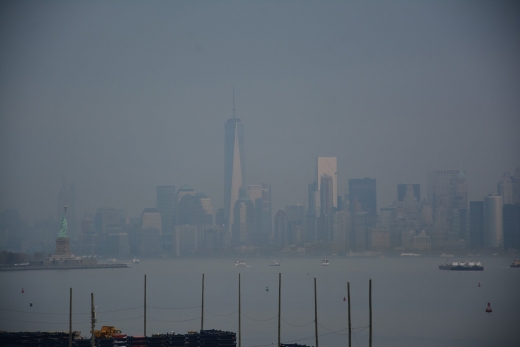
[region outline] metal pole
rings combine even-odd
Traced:
[[[349,282],[347,282],[348,308],[348,329],[349,343],[349,347],[351,347],[351,311],[350,292],[350,286]]]
[[[372,345],[372,280],[370,277],[369,282],[369,347],[373,346]]]
[[[95,324],[95,320],[94,301],[94,295],[95,294],[91,293],[91,334],[92,332],[91,339],[91,347],[95,347],[95,336],[94,332]]]
[[[280,332],[281,334],[281,273],[279,273],[279,283],[278,308],[278,347],[282,346],[281,345]]]
[[[202,299],[201,316],[201,332],[204,328],[204,272],[202,275]]]
[[[147,336],[146,327],[146,317],[147,305],[146,301],[147,297],[147,288],[146,277],[146,273],[144,276],[144,334],[145,338]]]
[[[314,276],[314,294],[315,312],[315,337],[316,347],[319,347],[318,340],[318,329],[317,310],[317,298],[316,283],[316,279]]]
[[[241,296],[240,277],[240,272],[239,274],[239,285],[238,289],[239,293],[238,297],[239,301],[238,310],[238,329],[239,333],[238,346],[241,347]]]
[[[69,307],[69,347],[72,347],[72,288],[70,288],[70,292]]]

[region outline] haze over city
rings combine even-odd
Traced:
[[[234,85],[236,114],[245,126],[245,184],[269,183],[272,187],[272,214],[288,205],[307,204],[307,187],[315,178],[316,157],[338,157],[338,194],[343,194],[349,179],[368,177],[377,179],[378,209],[395,201],[397,183],[421,183],[421,196],[426,197],[426,173],[431,170],[464,168],[467,176],[468,200],[479,200],[495,190],[504,170],[512,174],[519,164],[520,132],[520,23],[518,3],[512,1],[396,2],[304,2],[296,1],[274,2],[188,2],[91,1],[87,2],[35,1],[4,1],[0,7],[0,210],[17,209],[25,221],[56,215],[56,203],[63,179],[76,185],[76,217],[103,207],[123,208],[129,216],[137,216],[146,208],[155,206],[155,188],[159,185],[190,186],[212,199],[214,210],[224,206],[224,123],[232,117]]]

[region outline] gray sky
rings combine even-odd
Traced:
[[[125,208],[131,217],[155,204],[155,185],[188,185],[210,196],[216,209],[223,206],[224,123],[232,114],[232,85],[235,89],[237,115],[245,123],[246,183],[272,183],[273,213],[287,204],[306,204],[307,184],[314,180],[316,156],[338,156],[338,187],[342,193],[350,178],[376,177],[379,208],[396,199],[396,183],[421,183],[423,198],[426,194],[426,171],[434,169],[467,169],[469,200],[479,200],[494,189],[504,170],[512,172],[520,163],[520,5],[514,1],[70,1],[3,1],[0,6],[0,209],[18,208],[23,218],[31,220],[54,213],[63,175],[76,183],[78,216],[101,207]]]

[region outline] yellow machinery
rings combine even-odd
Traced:
[[[94,330],[94,334],[95,338],[110,338],[115,334],[121,334],[121,330],[117,329],[116,330],[114,326],[102,326],[101,330]]]

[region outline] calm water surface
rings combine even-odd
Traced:
[[[87,336],[90,329],[90,293],[94,293],[97,318],[96,326],[113,325],[130,335],[143,335],[144,297],[144,275],[147,275],[147,334],[171,332],[185,333],[189,330],[199,330],[201,323],[201,280],[205,273],[205,299],[204,328],[238,332],[238,274],[241,273],[242,345],[248,347],[277,345],[278,277],[282,273],[282,311],[281,334],[283,343],[296,342],[314,347],[314,277],[317,282],[319,346],[347,346],[347,302],[343,300],[347,295],[347,280],[351,286],[352,346],[368,346],[368,298],[369,278],[372,278],[373,346],[520,346],[520,268],[509,268],[510,258],[479,258],[485,267],[484,272],[462,272],[440,271],[437,266],[446,260],[439,258],[352,258],[332,257],[329,267],[323,267],[319,258],[298,258],[282,259],[280,268],[268,266],[273,259],[246,259],[248,268],[234,268],[234,259],[144,259],[126,269],[71,270],[0,272],[0,331],[68,330],[69,288],[73,288],[73,329]],[[486,303],[491,302],[493,313],[485,314]]]

